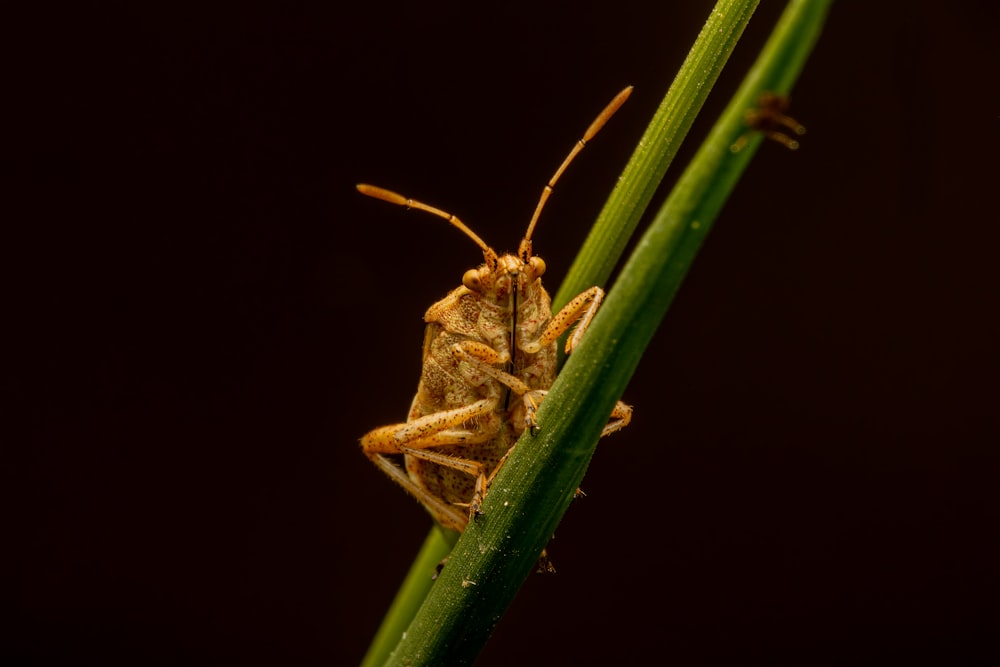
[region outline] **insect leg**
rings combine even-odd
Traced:
[[[553,342],[576,322],[578,322],[572,334],[567,341],[565,350],[569,354],[578,344],[593,318],[604,297],[604,292],[600,287],[594,286],[578,295],[564,306],[550,321],[537,340],[524,343],[521,347],[525,352],[534,353]]]
[[[613,409],[610,416],[612,420],[602,429],[601,438],[622,429],[630,423],[632,416],[632,407],[619,400]]]
[[[468,522],[468,517],[464,512],[418,485],[407,475],[405,471],[388,458],[380,454],[366,452],[371,460],[386,474],[423,505],[437,522],[446,528],[458,532],[463,532]]]
[[[437,412],[403,423],[381,427],[371,431],[361,438],[361,446],[365,453],[398,454],[404,453],[403,448],[408,447],[413,449],[455,444],[472,444],[488,441],[493,437],[499,425],[489,420],[484,427],[476,430],[454,428],[472,419],[489,415],[495,410],[497,399],[492,397],[479,400],[467,406]]]
[[[477,444],[491,440],[500,428],[500,421],[494,411],[497,402],[496,398],[486,398],[464,407],[426,415],[406,423],[387,426],[371,431],[361,439],[362,449],[367,457],[425,506],[436,521],[448,528],[461,532],[467,523],[466,514],[413,481],[403,469],[384,455],[389,454],[403,454],[451,468],[470,475],[476,479],[474,495],[470,504],[470,513],[479,513],[486,486],[486,471],[479,462],[448,455],[428,449],[445,445]],[[484,417],[476,430],[455,428],[467,421]]]
[[[472,365],[480,372],[491,377],[507,387],[515,394],[521,397],[524,402],[525,410],[525,427],[533,429],[537,427],[533,417],[545,390],[533,389],[521,379],[494,366],[503,361],[498,353],[488,345],[473,341],[464,341],[453,346],[452,351],[457,358]]]

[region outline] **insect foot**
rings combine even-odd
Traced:
[[[532,253],[531,237],[539,215],[563,170],[629,96],[632,88],[626,88],[597,116],[545,186],[517,252],[500,255],[453,214],[379,187],[363,184],[356,187],[364,195],[443,218],[470,238],[483,252],[483,264],[466,272],[460,285],[426,311],[421,376],[406,422],[376,428],[360,438],[362,450],[382,471],[418,500],[441,526],[461,533],[471,519],[479,515],[491,483],[524,430],[537,431],[535,413],[556,376],[558,338],[573,327],[565,352],[577,346],[605,295],[598,286],[584,291],[553,316],[550,297],[541,284],[546,262]],[[629,423],[632,409],[619,401],[601,435],[615,432]]]
[[[785,114],[791,104],[789,97],[766,91],[760,95],[757,108],[748,109],[744,115],[744,122],[751,130],[761,132],[769,139],[773,140],[791,150],[798,150],[799,142],[787,133],[791,133],[799,137],[806,133],[806,128],[793,118]],[[748,140],[748,134],[744,132],[730,148],[732,152],[739,152],[746,144]]]

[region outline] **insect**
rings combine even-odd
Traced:
[[[426,310],[421,379],[406,422],[376,428],[361,438],[362,452],[423,505],[441,526],[461,533],[478,513],[491,481],[524,429],[536,430],[535,413],[556,376],[557,339],[576,324],[565,348],[568,354],[579,342],[603,298],[603,290],[595,285],[576,297],[553,316],[550,297],[539,280],[546,270],[545,261],[533,254],[531,236],[542,209],[563,171],[629,96],[632,87],[622,90],[591,124],[545,186],[516,254],[498,254],[456,216],[434,207],[375,186],[360,183],[356,188],[365,195],[443,218],[470,238],[483,251],[484,264],[465,272],[460,286]],[[601,435],[607,435],[628,425],[632,409],[619,401]],[[403,457],[402,466],[393,459]]]
[[[790,105],[790,99],[785,96],[766,91],[759,96],[758,107],[749,109],[744,113],[744,123],[753,130],[761,132],[768,138],[781,144],[791,150],[798,150],[799,142],[787,133],[791,132],[798,136],[805,135],[806,128],[793,118],[785,114]],[[747,134],[743,134],[730,148],[734,152],[741,150],[748,140]]]

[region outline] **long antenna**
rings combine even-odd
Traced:
[[[630,85],[618,93],[593,121],[565,158],[544,188],[519,248],[519,255],[525,262],[531,255],[531,236],[541,212],[559,178],[576,156],[621,106],[630,95],[633,89]],[[457,217],[445,211],[386,189],[368,184],[357,184],[356,189],[365,195],[407,208],[421,210],[446,220],[465,234],[483,250],[487,263],[495,264],[498,258],[497,253]]]
[[[531,255],[531,245],[530,240],[535,226],[542,210],[559,178],[575,157],[598,132],[627,99],[633,90],[633,86],[628,86],[617,94],[613,99],[592,122],[583,135],[576,143],[544,188],[522,241],[519,254],[524,261]]]
[[[495,264],[497,257],[496,252],[458,218],[454,215],[442,210],[419,201],[408,198],[389,190],[368,184],[357,184],[356,187],[358,191],[365,195],[407,208],[421,210],[427,212],[444,219],[464,233],[483,250],[487,263]]]

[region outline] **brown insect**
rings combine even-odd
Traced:
[[[571,161],[631,94],[631,87],[622,90],[591,124],[545,186],[516,254],[498,254],[454,215],[379,187],[361,184],[356,187],[363,194],[443,218],[463,232],[483,250],[484,264],[465,273],[461,285],[427,310],[421,379],[406,422],[377,428],[360,438],[363,451],[378,467],[424,505],[434,519],[444,527],[462,533],[471,517],[478,515],[491,481],[524,429],[536,430],[535,412],[556,377],[557,339],[576,322],[565,348],[568,354],[579,342],[603,298],[604,291],[595,285],[575,298],[553,316],[550,297],[539,280],[546,270],[544,261],[532,253],[531,234],[554,185]],[[601,435],[607,435],[624,427],[631,420],[631,408],[619,401]],[[393,459],[402,455],[402,466]]]
[[[758,107],[749,109],[744,113],[744,122],[750,129],[763,133],[767,138],[777,142],[791,150],[798,150],[799,142],[787,133],[791,132],[798,137],[806,134],[806,128],[793,118],[785,114],[790,105],[790,98],[767,91],[760,95],[758,102]],[[734,152],[741,150],[748,140],[747,134],[743,134],[730,148]]]

